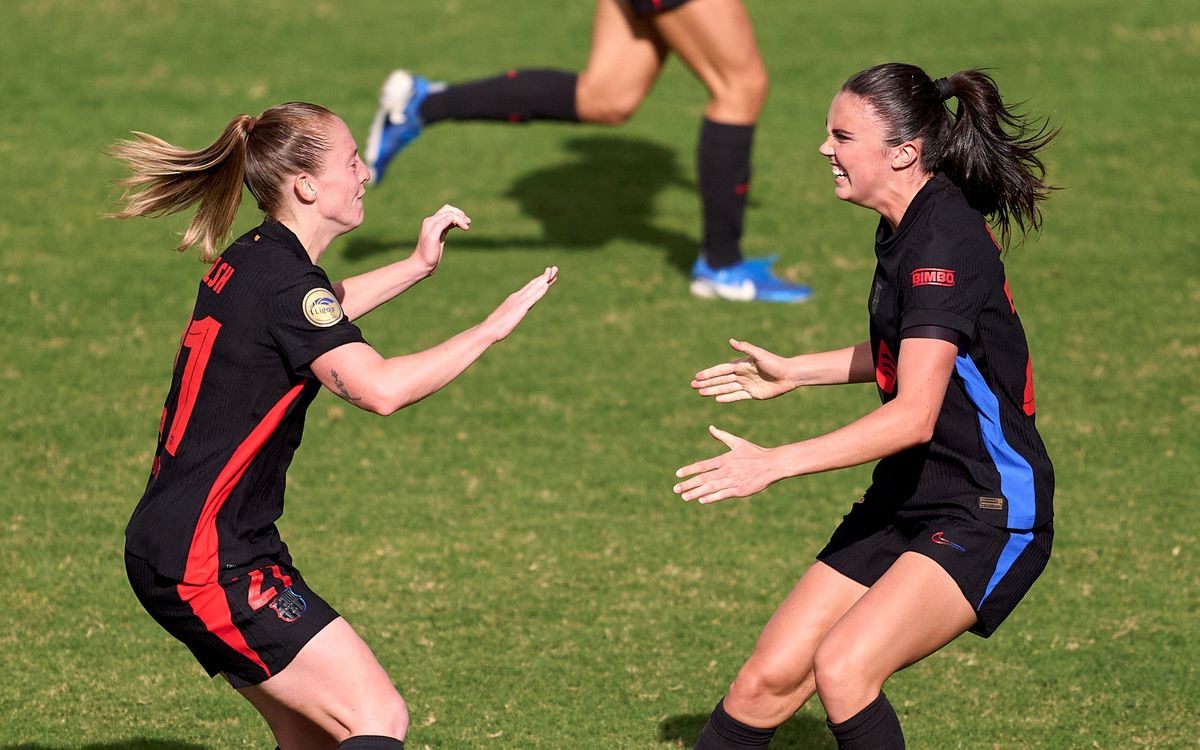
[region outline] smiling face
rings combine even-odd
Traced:
[[[865,98],[842,90],[832,101],[827,118],[827,136],[818,151],[830,160],[835,182],[835,193],[840,199],[882,212],[895,170],[896,148],[886,145],[883,124]]]
[[[334,117],[329,120],[328,135],[331,146],[325,156],[319,173],[307,177],[314,189],[313,202],[322,218],[336,225],[338,229],[337,234],[347,232],[361,224],[364,216],[363,199],[369,172],[359,156],[357,145],[347,126],[341,119]]]

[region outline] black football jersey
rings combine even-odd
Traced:
[[[1024,332],[1009,290],[999,248],[983,217],[970,207],[959,189],[943,175],[936,175],[916,195],[895,231],[882,219],[876,237],[877,266],[869,296],[870,333],[879,395],[884,403],[894,399],[898,390],[896,363],[902,338],[924,335],[931,327],[956,332],[960,349],[931,441],[880,460],[865,500],[892,505],[899,514],[964,513],[997,527],[1027,530],[1052,520],[1053,468],[1036,427],[1032,364]]]
[[[238,567],[265,557],[291,562],[274,523],[282,514],[286,472],[302,435],[305,413],[321,386],[308,367],[316,357],[339,346],[364,340],[358,328],[346,319],[324,271],[313,263],[295,235],[281,224],[269,220],[236,240],[212,265],[200,283],[193,315],[182,338],[160,423],[158,443],[146,489],[126,529],[126,550],[150,563],[159,574],[173,580],[196,584],[216,581],[220,569]]]

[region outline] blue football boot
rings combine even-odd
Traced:
[[[367,144],[365,161],[370,172],[372,184],[380,182],[391,160],[419,136],[423,124],[419,114],[421,105],[432,91],[439,88],[439,84],[432,84],[426,79],[404,70],[397,70],[392,72],[382,87],[379,99],[379,107],[372,122]]]
[[[692,270],[690,290],[693,295],[709,298],[717,298],[734,301],[756,301],[786,303],[796,303],[808,300],[813,295],[810,287],[786,281],[775,276],[771,269],[779,256],[772,256],[765,258],[744,258],[734,265],[716,269],[710,267],[702,255],[696,261]]]

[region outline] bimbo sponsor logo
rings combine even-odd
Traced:
[[[911,277],[913,287],[931,285],[935,286],[952,287],[955,283],[955,271],[950,269],[932,268],[921,268],[913,271]]]

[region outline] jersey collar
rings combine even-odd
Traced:
[[[886,219],[881,218],[876,232],[876,245],[877,255],[882,255],[895,245],[926,209],[936,195],[953,184],[943,172],[939,172],[926,182],[914,197],[905,211],[900,223],[893,233]]]
[[[302,244],[293,232],[283,224],[270,218],[266,218],[256,231],[288,248],[298,256],[311,265],[313,264],[311,258]]]

